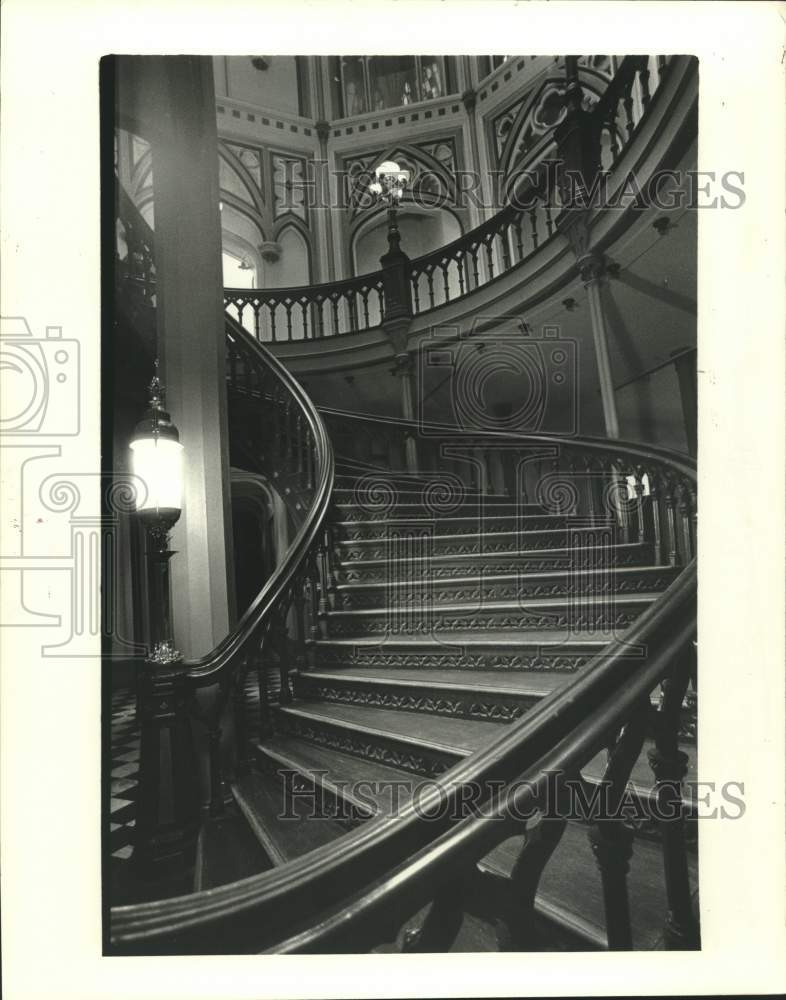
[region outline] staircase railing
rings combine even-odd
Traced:
[[[563,832],[571,782],[581,783],[580,769],[605,746],[610,750],[604,781],[609,790],[605,811],[594,817],[589,835],[601,876],[606,917],[606,948],[630,948],[632,937],[626,879],[633,837],[616,810],[646,735],[655,738],[649,756],[655,788],[643,798],[661,829],[668,907],[665,938],[668,947],[696,948],[698,940],[689,881],[680,782],[687,770],[687,757],[678,747],[685,691],[694,673],[695,599],[695,467],[690,459],[660,449],[609,440],[477,432],[466,439],[489,452],[510,445],[515,456],[514,496],[584,520],[596,530],[598,553],[611,541],[640,540],[652,546],[659,562],[682,567],[676,579],[631,626],[623,613],[611,616],[614,629],[624,629],[562,688],[503,730],[500,736],[431,782],[425,792],[394,815],[374,817],[331,843],[273,871],[191,896],[114,909],[111,916],[113,949],[125,953],[361,950],[388,939],[425,901],[433,904],[423,927],[404,944],[411,950],[448,949],[458,929],[456,919],[469,866],[514,833],[525,833],[524,847],[513,871],[513,890],[501,918],[503,947],[518,949],[528,946],[538,881]],[[651,694],[662,686],[658,711],[651,706]],[[461,808],[469,793],[475,808],[469,816]],[[334,427],[340,419],[333,410],[325,416]],[[436,441],[446,428],[432,427]]]

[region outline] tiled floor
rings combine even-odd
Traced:
[[[110,851],[113,865],[129,861],[133,853],[133,846],[139,771],[139,732],[136,721],[135,694],[131,689],[123,689],[112,693],[111,725],[110,820]]]

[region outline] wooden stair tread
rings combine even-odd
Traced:
[[[280,712],[308,720],[341,726],[376,736],[387,737],[421,746],[427,746],[463,756],[470,754],[484,745],[498,734],[500,723],[452,718],[419,713],[322,702],[298,702],[297,704],[281,708]]]
[[[317,746],[283,734],[277,734],[257,747],[258,754],[306,774],[316,774],[317,781],[329,788],[333,787],[346,799],[357,802],[351,788],[361,782],[366,783],[362,790],[364,796],[373,800],[379,809],[391,806],[391,794],[384,788],[394,782],[397,789],[398,801],[402,804],[407,801],[419,784],[426,782],[430,785],[432,781],[379,762],[358,757],[329,748]]]
[[[345,831],[338,823],[330,819],[308,815],[307,806],[296,798],[288,799],[283,782],[271,775],[250,772],[237,780],[232,787],[233,794],[251,829],[264,849],[273,865],[279,865],[302,855],[340,836]],[[287,801],[289,810],[296,813],[295,817],[282,817]]]
[[[542,697],[564,685],[572,675],[566,673],[532,672],[520,671],[516,672],[425,669],[344,667],[339,670],[309,670],[305,676],[319,680],[358,681],[415,688],[424,687],[451,690],[460,689],[481,694],[527,694]]]

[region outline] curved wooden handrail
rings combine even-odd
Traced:
[[[410,802],[395,816],[376,816],[333,843],[317,849],[277,869],[195,895],[113,909],[111,939],[118,952],[209,952],[218,934],[235,950],[307,950],[345,920],[357,920],[366,905],[377,904],[380,892],[393,896],[434,865],[428,879],[437,878],[449,855],[483,846],[497,834],[487,824],[451,820],[448,808],[439,820],[424,820],[430,806],[455,800],[466,784],[510,783],[527,773],[542,781],[543,761],[562,767],[582,757],[585,764],[608,732],[643,692],[649,692],[661,680],[676,648],[675,637],[684,643],[695,628],[696,559],[691,559],[668,589],[650,605],[621,639],[616,639],[559,689],[510,726],[490,743],[437,778],[415,806]],[[516,439],[522,446],[547,443],[569,449],[616,455],[635,469],[647,464],[671,468],[676,476],[695,487],[695,466],[690,459],[660,449],[608,440],[533,435]],[[645,646],[650,655],[644,660],[631,660],[630,649]]]
[[[312,547],[317,543],[328,511],[334,480],[334,459],[332,446],[323,422],[312,402],[300,385],[277,359],[230,317],[226,317],[227,336],[272,372],[291,398],[296,402],[313,438],[314,446],[315,479],[312,505],[281,561],[236,626],[211,652],[200,658],[184,662],[190,678],[200,686],[214,681],[217,675],[231,664],[258,635],[262,626],[292,582]]]

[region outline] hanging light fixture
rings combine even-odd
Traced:
[[[152,651],[148,658],[150,662],[164,664],[179,660],[181,654],[173,648],[170,624],[169,575],[168,563],[174,551],[169,548],[169,532],[181,516],[183,491],[183,450],[178,431],[165,407],[164,387],[158,377],[158,360],[156,360],[154,376],[149,386],[149,406],[142,419],[136,426],[130,445],[132,456],[132,472],[144,487],[137,492],[135,510],[147,531],[151,605],[150,620]]]

